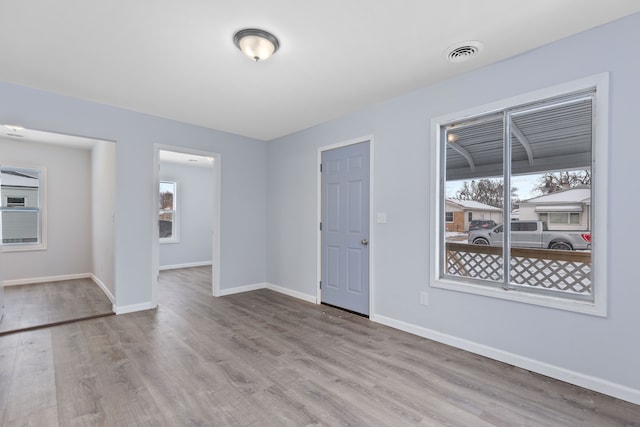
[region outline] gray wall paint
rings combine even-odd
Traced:
[[[198,167],[173,163],[161,162],[160,167],[160,180],[177,182],[177,214],[179,243],[161,243],[159,249],[159,266],[165,266],[212,261],[212,237],[214,214],[214,191],[215,185],[213,168]]]
[[[49,93],[8,83],[0,83],[0,123],[19,124],[28,128],[116,141],[115,289],[116,305],[121,307],[151,302],[152,272],[151,252],[154,208],[152,197],[155,191],[152,169],[154,143],[220,153],[222,157],[221,170],[221,290],[265,281],[266,261],[266,223],[264,213],[266,209],[266,146],[264,142],[104,105]]]
[[[0,321],[2,321],[4,315],[5,309],[4,310],[5,305],[4,304],[4,286],[0,286]],[[1,250],[0,251],[0,284],[2,284],[4,280],[3,268],[4,264],[3,259],[3,254]],[[1,240],[1,231],[1,227],[0,230],[0,242]]]
[[[115,268],[114,261],[114,225],[115,203],[115,177],[116,173],[115,164],[116,147],[114,143],[101,141],[97,143],[91,151],[92,175],[92,272],[109,290],[111,294],[115,294],[114,272]]]
[[[91,272],[91,151],[8,139],[0,139],[0,163],[42,167],[46,167],[47,229],[47,250],[19,252],[8,252],[4,254],[4,281],[74,274],[83,274]]]
[[[317,148],[373,133],[375,158],[374,193],[375,211],[388,213],[388,224],[375,224],[374,244],[375,314],[391,318],[640,390],[640,371],[636,367],[640,358],[639,311],[640,289],[634,254],[633,224],[637,222],[634,209],[629,209],[630,200],[637,197],[636,169],[640,153],[637,132],[638,95],[640,91],[640,58],[627,53],[633,50],[633,41],[640,37],[640,14],[630,17],[461,76],[378,104],[352,115],[269,142],[267,282],[310,295],[316,293]],[[428,191],[434,177],[430,169],[430,122],[432,118],[606,71],[611,72],[609,195],[609,317],[603,318],[428,287],[429,233]],[[429,306],[419,305],[419,292],[429,291]]]

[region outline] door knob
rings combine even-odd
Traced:
[[[361,242],[362,245],[368,245],[368,241],[367,239],[363,239]]]

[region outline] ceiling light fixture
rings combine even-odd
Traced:
[[[5,123],[4,127],[14,132],[16,132],[24,130],[24,127],[16,125],[6,124]]]
[[[278,50],[279,46],[279,40],[273,35],[263,30],[250,28],[241,30],[236,33],[233,38],[234,44],[248,57],[257,62],[265,60]]]

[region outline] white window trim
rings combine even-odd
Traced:
[[[40,241],[37,243],[3,244],[0,238],[0,244],[3,253],[17,252],[40,251],[47,250],[47,239],[48,233],[47,226],[48,222],[47,217],[47,168],[43,166],[39,166],[19,164],[7,163],[3,162],[1,166],[29,169],[36,169],[40,171],[39,193],[40,227],[39,237]],[[1,226],[1,217],[0,219],[0,228]]]
[[[431,123],[431,172],[429,189],[430,223],[428,240],[430,244],[430,270],[429,283],[431,287],[497,298],[603,317],[607,316],[608,297],[607,269],[608,235],[606,231],[608,207],[606,197],[607,191],[608,171],[609,73],[602,73],[569,82],[454,113],[432,118]],[[596,87],[596,94],[594,108],[595,116],[592,151],[592,167],[593,185],[592,234],[595,238],[592,253],[592,270],[594,289],[594,301],[582,301],[478,285],[460,278],[455,280],[440,278],[440,255],[441,236],[439,229],[441,222],[440,200],[442,195],[439,183],[441,174],[440,156],[441,152],[441,128],[443,124],[471,117],[498,112],[513,106],[526,104],[588,89]]]
[[[178,209],[179,193],[179,182],[176,180],[172,180],[168,179],[164,180],[160,179],[160,184],[165,183],[170,183],[174,184],[174,198],[173,221],[173,232],[171,237],[167,238],[159,238],[159,244],[175,244],[180,243],[179,228],[178,214],[179,208]]]

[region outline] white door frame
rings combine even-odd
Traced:
[[[157,225],[159,218],[159,193],[158,189],[160,184],[159,171],[160,164],[159,155],[159,151],[170,151],[188,154],[210,157],[214,158],[214,165],[213,170],[215,183],[212,196],[214,199],[214,209],[212,221],[213,228],[212,239],[212,296],[220,296],[220,220],[221,180],[221,154],[219,153],[188,148],[154,143],[153,148],[153,182],[155,191],[153,191],[153,205],[151,225],[153,230],[151,246],[152,262],[152,307],[156,307],[158,303],[159,257],[159,230]]]
[[[3,269],[3,263],[2,256],[3,250],[2,245],[3,247],[2,230],[2,216],[0,213],[0,323],[2,322],[4,315],[5,308],[4,307],[4,290]],[[0,178],[0,188],[1,186],[1,176]]]
[[[319,225],[322,220],[322,174],[320,171],[320,166],[322,162],[322,152],[334,149],[365,142],[369,142],[370,165],[369,188],[370,201],[369,206],[369,319],[374,320],[374,273],[373,264],[375,243],[374,232],[374,142],[373,135],[368,135],[329,145],[319,147],[317,151],[317,219],[316,223],[317,237],[317,277],[316,284],[317,288],[316,303],[322,304],[320,283],[322,276],[322,264],[321,231]]]

